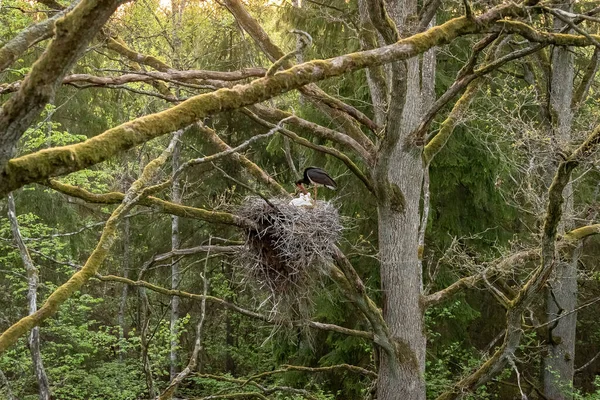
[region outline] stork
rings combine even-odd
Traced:
[[[314,198],[316,201],[317,195],[317,186],[324,186],[329,189],[336,190],[337,186],[336,182],[329,176],[327,172],[320,168],[314,167],[309,167],[304,170],[303,179],[296,181],[296,185],[305,195],[308,191],[304,188],[303,184],[312,184],[314,187]]]

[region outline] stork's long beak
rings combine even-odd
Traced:
[[[301,183],[297,184],[296,183],[297,188],[304,194],[308,194],[308,192]]]

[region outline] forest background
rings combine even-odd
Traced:
[[[600,393],[598,222],[600,116],[597,72],[600,52],[597,2],[361,0],[236,0],[36,1],[0,0],[0,371],[0,399],[136,399],[140,398],[379,399],[599,399]],[[339,184],[336,193],[321,189],[318,196],[338,209],[343,227],[338,241],[288,289],[272,288],[249,270],[247,243],[261,228],[241,212],[249,196],[288,203],[305,166],[324,167]]]

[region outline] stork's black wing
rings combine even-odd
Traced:
[[[337,186],[336,182],[329,176],[327,172],[320,168],[314,167],[309,167],[304,170],[304,180],[309,181],[314,184],[322,185],[330,189],[335,190]]]

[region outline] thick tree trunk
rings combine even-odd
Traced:
[[[549,326],[547,340],[546,353],[542,361],[543,371],[543,382],[544,392],[547,397],[556,400],[572,399],[573,395],[571,390],[574,373],[575,341],[577,313],[573,312],[577,304],[577,259],[578,249],[573,254],[572,259],[556,263],[554,279],[546,289],[546,314],[549,321],[553,320],[563,314],[568,314]],[[562,147],[569,142],[573,116],[571,108],[574,74],[573,55],[570,49],[563,47],[557,47],[553,49],[550,99],[553,133],[553,137],[558,146]],[[560,230],[572,228],[569,219],[573,210],[572,186],[570,183],[565,189],[564,214],[565,218]],[[562,23],[556,21],[555,26],[562,27]]]
[[[387,125],[386,137],[393,140],[384,144],[380,152],[376,171],[381,201],[378,207],[379,229],[380,272],[383,295],[383,310],[384,318],[397,345],[399,368],[395,371],[384,353],[381,359],[380,372],[378,384],[378,400],[403,399],[419,400],[425,398],[425,383],[424,379],[426,343],[423,310],[420,303],[422,288],[422,274],[419,256],[420,202],[424,171],[420,148],[406,142],[406,138],[418,124],[421,108],[420,68],[418,58],[407,61],[404,77],[398,75],[403,68],[395,67]]]
[[[378,189],[379,249],[381,282],[383,294],[383,315],[397,346],[398,368],[394,368],[395,363],[391,363],[386,354],[382,352],[379,374],[377,396],[379,400],[403,399],[424,400],[426,392],[424,379],[426,342],[423,309],[420,302],[422,293],[422,272],[419,254],[420,203],[424,173],[421,148],[407,140],[410,133],[418,126],[423,107],[424,97],[429,102],[432,95],[432,73],[434,69],[435,57],[431,54],[424,59],[426,71],[422,72],[419,58],[411,59],[402,64],[394,64],[388,77],[389,94],[385,138],[380,147],[375,174]],[[387,10],[401,36],[415,28],[408,23],[417,13],[416,0],[394,0],[387,2]]]

